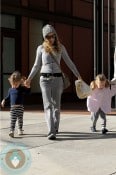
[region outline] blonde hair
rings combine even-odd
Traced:
[[[90,83],[90,88],[93,90],[98,87],[97,86],[96,82],[97,80],[101,81],[105,81],[105,86],[106,88],[110,86],[109,80],[106,78],[104,74],[98,74],[95,79],[95,80]]]
[[[55,34],[55,40],[53,45],[51,45],[48,43],[50,42],[45,39],[43,43],[43,46],[46,52],[54,54],[54,52],[55,52],[59,53],[61,50],[61,44],[57,36]]]
[[[11,75],[8,79],[11,85],[12,84],[13,84],[21,81],[22,79],[21,73],[18,71],[16,71],[11,74]]]

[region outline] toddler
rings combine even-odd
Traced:
[[[102,134],[105,134],[109,131],[106,128],[106,114],[110,112],[111,112],[111,101],[112,97],[116,95],[116,84],[111,84],[111,86],[109,82],[106,78],[104,74],[98,74],[95,79],[95,80],[91,82],[90,86],[92,90],[91,95],[88,96],[87,101],[87,105],[88,111],[90,111],[91,112],[92,126],[91,128],[92,132],[96,132],[96,124],[99,116],[99,114],[102,120]]]
[[[29,85],[25,87],[24,84],[24,77],[22,77],[20,72],[16,71],[12,73],[8,80],[9,80],[11,87],[12,88],[9,88],[7,97],[4,98],[1,103],[1,106],[4,107],[5,103],[8,101],[10,101],[10,107],[11,105],[10,112],[11,120],[9,136],[11,137],[15,137],[14,136],[15,125],[17,120],[18,118],[18,135],[22,135],[23,133],[23,116],[24,110],[23,103],[24,95],[25,93],[29,93],[30,91],[30,87]]]

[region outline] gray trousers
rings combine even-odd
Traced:
[[[45,114],[45,118],[47,123],[48,128],[48,132],[49,134],[53,133],[55,136],[56,132],[56,128],[58,131],[59,127],[60,117],[61,99],[61,95],[63,91],[63,82],[62,77],[52,77],[46,78],[42,76],[40,78],[40,86],[42,94],[44,110]]]
[[[96,128],[96,124],[99,117],[100,116],[102,120],[102,123],[101,124],[104,129],[106,126],[106,115],[99,107],[99,109],[96,113],[92,112],[91,114],[91,118],[93,125],[92,126]]]

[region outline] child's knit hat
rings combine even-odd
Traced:
[[[48,24],[44,26],[42,32],[43,30],[43,36],[44,40],[45,38],[49,33],[54,33],[57,37],[57,34],[53,26]]]

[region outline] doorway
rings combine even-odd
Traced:
[[[20,31],[15,27],[16,25],[13,26],[13,22],[13,21],[10,22],[8,19],[10,16],[8,15],[4,15],[1,17],[3,17],[2,21],[5,21],[2,23],[1,34],[1,51],[0,68],[0,84],[1,88],[0,93],[0,100],[6,96],[7,94],[8,89],[10,85],[9,86],[8,78],[11,74],[13,71],[18,70],[20,71],[21,69],[21,60],[20,53],[21,49],[20,44]],[[15,22],[16,22],[15,16],[12,20]],[[11,21],[11,17],[10,19]]]

